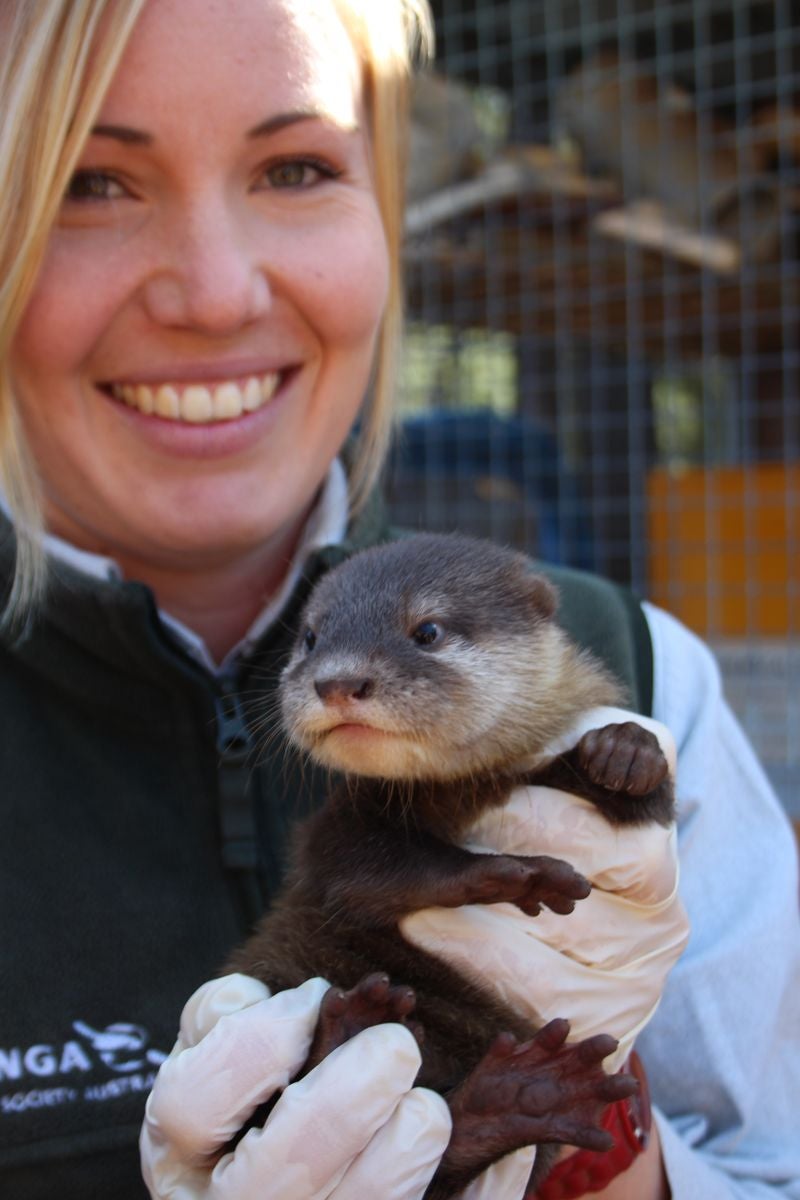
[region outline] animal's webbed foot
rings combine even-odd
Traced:
[[[624,722],[590,730],[580,740],[577,747],[578,761],[594,784],[612,791],[625,793],[635,796],[643,796],[655,790],[668,776],[667,760],[655,735],[636,722]]]
[[[362,1031],[375,1025],[386,1023],[401,1023],[407,1026],[418,1040],[422,1040],[422,1029],[420,1025],[407,1019],[415,1007],[416,999],[414,991],[409,986],[392,985],[386,974],[374,973],[365,977],[348,992],[332,986],[325,994],[321,1003],[317,1024],[308,1057],[303,1068],[304,1075],[335,1049]]]
[[[475,854],[473,861],[458,882],[460,899],[446,901],[461,904],[511,902],[528,915],[537,916],[543,905],[560,914],[571,913],[576,901],[589,895],[592,885],[567,862],[547,856],[523,856]]]
[[[466,1181],[504,1155],[525,1146],[544,1143],[569,1144],[596,1151],[609,1150],[613,1143],[610,1135],[599,1126],[604,1108],[610,1103],[634,1094],[638,1085],[631,1075],[605,1075],[601,1063],[617,1047],[616,1039],[602,1034],[571,1045],[564,1044],[570,1027],[566,1020],[553,1020],[527,1042],[519,1043],[511,1033],[500,1034],[466,1080],[448,1096],[453,1122],[452,1136],[430,1195],[434,1195],[449,1181]]]

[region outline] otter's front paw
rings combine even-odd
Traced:
[[[615,792],[622,792],[635,796],[643,796],[655,790],[668,774],[667,760],[655,735],[636,722],[623,722],[588,731],[581,739],[577,748],[578,761],[594,784]]]
[[[474,861],[461,880],[463,892],[460,904],[511,902],[528,915],[536,916],[544,905],[560,915],[573,911],[575,901],[586,898],[592,889],[585,877],[564,861],[547,856],[487,855],[474,855]]]

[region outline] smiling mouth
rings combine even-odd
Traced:
[[[142,384],[106,384],[102,389],[116,400],[146,415],[154,415],[166,420],[195,424],[207,424],[232,420],[257,411],[270,402],[286,372],[269,372],[259,375],[252,375],[243,380],[227,380],[213,385],[165,383],[154,386]]]

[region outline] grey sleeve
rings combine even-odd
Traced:
[[[797,853],[791,828],[758,762],[723,697],[718,669],[708,649],[672,617],[646,604],[654,651],[654,716],[672,730],[678,744],[678,784],[681,890],[692,926],[688,947],[669,979],[660,1008],[637,1045],[648,1071],[673,1200],[800,1200],[800,928]]]

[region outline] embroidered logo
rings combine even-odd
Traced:
[[[93,1050],[107,1066],[116,1072],[125,1073],[143,1069],[148,1065],[159,1066],[167,1056],[160,1051],[147,1048],[148,1034],[141,1026],[124,1023],[114,1023],[102,1031],[94,1030],[86,1022],[76,1021],[72,1023],[74,1030],[89,1041]]]
[[[72,1022],[72,1030],[76,1036],[59,1043],[40,1043],[25,1047],[0,1048],[0,1113],[20,1113],[29,1109],[56,1106],[77,1101],[106,1101],[133,1092],[149,1092],[157,1069],[167,1056],[163,1051],[149,1045],[150,1035],[141,1025],[119,1021],[99,1030],[82,1020]],[[63,1086],[44,1086],[44,1081],[64,1077]],[[88,1076],[99,1071],[105,1078],[103,1082],[89,1082]],[[29,1087],[36,1080],[40,1086]]]

